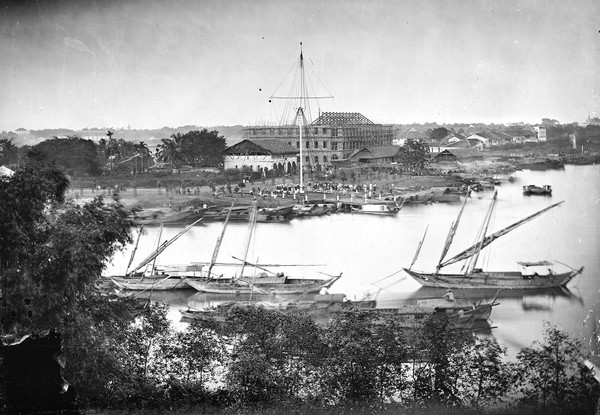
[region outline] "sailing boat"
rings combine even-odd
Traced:
[[[276,273],[258,264],[247,261],[248,250],[256,224],[257,210],[255,205],[251,212],[249,227],[243,258],[232,257],[241,263],[240,275],[226,277],[209,275],[207,280],[191,279],[186,281],[191,287],[201,292],[217,294],[243,294],[256,292],[264,294],[293,294],[316,293],[325,288],[331,287],[341,276],[328,276],[328,278],[306,278],[287,276],[282,272]],[[210,270],[215,262],[217,254],[227,222],[226,219],[222,233],[218,240],[211,262]],[[245,276],[244,271],[247,265],[262,271],[255,276]]]
[[[404,269],[411,277],[422,285],[428,287],[467,289],[495,288],[508,289],[535,289],[564,286],[573,278],[583,271],[583,267],[578,270],[572,268],[570,272],[558,273],[553,271],[551,262],[547,261],[529,262],[517,262],[521,267],[521,271],[484,271],[476,266],[481,250],[500,237],[549,210],[563,203],[562,201],[545,208],[490,235],[486,235],[497,199],[497,190],[491,202],[479,233],[478,241],[472,246],[449,259],[444,261],[445,256],[451,245],[466,203],[466,197],[456,220],[451,226],[439,261],[435,272],[429,273],[411,270],[423,242],[420,242],[416,255],[410,267]],[[468,261],[465,273],[440,273],[441,268],[464,260]],[[541,273],[531,271],[543,267],[545,271]]]
[[[164,250],[178,239],[203,219],[201,217],[189,225],[172,238],[160,245],[160,237],[162,230],[162,226],[157,241],[157,248],[131,271],[128,270],[137,249],[138,242],[142,232],[139,233],[138,238],[124,276],[111,276],[111,280],[116,287],[123,290],[143,291],[148,290],[169,290],[190,288],[187,283],[187,279],[192,277],[198,270],[186,269],[186,275],[183,275],[179,272],[170,270],[166,272],[156,268],[156,259]],[[150,264],[150,276],[145,272],[137,272]]]

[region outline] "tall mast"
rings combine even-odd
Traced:
[[[518,227],[530,221],[534,218],[551,209],[563,203],[564,200],[541,210],[498,231],[484,238],[481,248],[481,250],[497,239]],[[441,264],[441,268],[446,266],[468,258],[474,255],[479,247],[479,242],[463,251]]]
[[[447,236],[443,250],[440,259],[436,268],[436,275],[442,267],[442,262],[450,247],[459,224],[465,206],[470,193],[470,187],[468,187],[466,195],[458,215],[456,221],[452,223],[451,227]]]
[[[489,209],[484,222],[483,229],[481,233],[481,238],[479,243],[475,254],[467,271],[466,275],[469,276],[471,275],[475,267],[484,242],[489,225],[497,198],[497,190],[496,190],[492,199],[492,202]]]
[[[246,244],[243,256],[243,261],[241,270],[240,274],[240,278],[243,278],[244,269],[247,263],[247,257],[251,241],[252,235],[254,231],[256,223],[257,210],[257,206],[253,204],[250,209],[249,226]]]
[[[299,106],[297,116],[297,123],[299,126],[299,141],[300,151],[299,170],[300,190],[300,194],[304,194],[303,175],[303,143],[302,139],[303,121],[304,117],[303,116],[303,110]]]
[[[418,257],[422,246],[426,236],[428,228],[428,226],[427,226],[422,239],[419,243],[413,259],[408,269],[410,270],[416,261]]]
[[[299,165],[300,171],[299,177],[300,181],[300,194],[304,194],[303,175],[303,145],[302,136],[304,120],[304,115],[303,111],[304,101],[303,97],[305,96],[304,91],[305,80],[303,56],[302,47],[302,42],[300,42],[300,60],[299,64],[300,68],[300,96],[297,121],[299,125],[299,134],[300,156],[300,161]]]
[[[140,228],[137,239],[128,264],[126,269],[125,274],[126,276],[128,273],[129,267],[130,267],[133,261],[135,254],[137,250],[140,239],[143,232],[144,225],[143,224]]]
[[[299,136],[300,156],[299,164],[300,193],[304,193],[303,168],[305,161],[303,139],[303,127],[311,117],[310,108],[310,100],[329,99],[334,98],[324,85],[319,81],[322,87],[327,92],[324,94],[316,94],[314,90],[314,86],[305,69],[310,69],[304,65],[302,42],[300,42],[300,56],[295,68],[292,84],[289,95],[283,96],[276,93],[284,82],[287,75],[270,97],[269,101],[277,99],[284,99],[289,103],[285,105],[284,111],[287,115],[288,110],[295,111],[291,124],[285,124],[291,126],[298,125],[300,130]],[[314,92],[309,95],[309,88]],[[283,120],[287,116],[280,118]],[[298,70],[300,73],[298,77]],[[308,119],[306,115],[308,112]]]
[[[233,202],[227,214],[221,233],[217,239],[211,260],[208,270],[208,279],[212,278],[211,275],[212,269],[217,259],[218,254],[225,232],[230,216],[232,210],[235,202]]]

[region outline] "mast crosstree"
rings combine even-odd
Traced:
[[[310,100],[332,99],[334,98],[324,86],[321,81],[322,87],[326,90],[328,95],[316,95],[314,87],[307,75],[303,54],[302,42],[300,42],[300,55],[297,64],[297,70],[291,85],[289,94],[285,96],[276,95],[277,91],[283,82],[283,80],[274,93],[270,97],[270,101],[274,99],[281,99],[287,101],[279,125],[284,124],[283,119],[287,117],[289,112],[293,107],[294,113],[292,124],[299,126],[299,142],[300,158],[299,162],[300,192],[304,194],[303,172],[304,174],[304,152],[303,135],[309,131],[304,128],[309,125],[311,116],[310,105]],[[310,95],[309,86],[313,93]]]

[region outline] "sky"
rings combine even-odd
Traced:
[[[359,112],[376,123],[539,123],[543,117],[566,122],[585,122],[588,116],[600,116],[600,0],[428,0],[300,0],[116,0],[0,1],[0,130],[99,127],[148,129],[189,125],[206,126],[275,124],[282,113],[280,101],[268,102],[299,58],[301,41],[306,66],[334,98],[315,102],[311,108],[326,111]]]

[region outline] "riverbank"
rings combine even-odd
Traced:
[[[275,207],[299,203],[293,197],[293,192],[281,190],[293,188],[299,181],[298,176],[273,178],[250,181],[235,183],[236,177],[184,172],[167,176],[153,177],[148,175],[130,176],[109,176],[88,180],[74,180],[68,194],[76,198],[91,198],[99,195],[116,198],[138,216],[161,218],[187,210],[208,207],[226,207],[234,203],[238,206],[250,205],[254,201],[260,207]],[[352,179],[341,182],[339,177],[321,179],[308,175],[304,180],[309,200],[341,200],[345,201],[370,199],[377,200],[392,196],[403,202],[414,203],[445,201],[442,189],[449,188],[454,189],[469,185],[493,186],[511,179],[514,172],[533,163],[542,163],[548,156],[541,155],[515,159],[500,155],[488,155],[484,158],[446,163],[432,163],[419,175],[404,175],[396,167],[367,166],[363,165],[344,169]],[[220,182],[232,184],[220,186],[214,184]],[[156,186],[148,185],[156,182]]]
[[[259,207],[273,207],[293,205],[300,202],[290,193],[279,189],[293,187],[294,181],[289,178],[277,178],[266,183],[260,182],[250,183],[238,192],[214,192],[207,186],[182,187],[178,188],[131,188],[125,187],[98,189],[80,187],[79,189],[71,187],[69,193],[70,197],[87,199],[101,195],[105,197],[116,198],[136,216],[146,218],[152,217],[160,220],[187,210],[229,207],[233,203],[237,206],[251,205],[254,201]],[[338,200],[350,202],[352,200],[377,200],[392,196],[403,196],[407,199],[419,200],[419,194],[421,202],[425,200],[436,201],[434,195],[442,193],[440,191],[432,192],[432,189],[455,188],[464,186],[464,180],[452,174],[440,173],[434,174],[411,176],[396,174],[384,174],[370,178],[363,178],[346,187],[355,187],[361,190],[331,190],[323,191],[317,188],[316,182],[311,182],[310,191],[306,192],[305,198],[312,201],[334,201]]]

